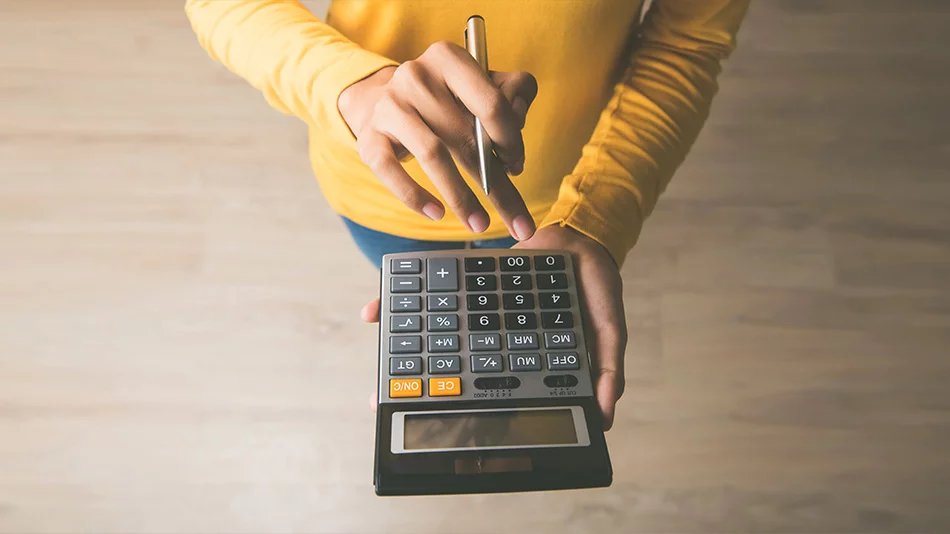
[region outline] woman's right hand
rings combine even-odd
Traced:
[[[463,178],[453,159],[461,164],[470,176],[479,177],[477,145],[474,134],[474,117],[479,118],[494,145],[495,151],[510,175],[518,175],[523,171],[525,152],[521,133],[528,109],[537,94],[537,84],[533,76],[525,72],[492,72],[488,76],[465,49],[453,43],[439,42],[429,47],[419,58],[381,70],[349,87],[340,96],[337,107],[356,137],[360,157],[383,183],[409,208],[434,220],[444,217],[446,207],[411,178],[399,161],[412,154],[454,212],[470,231],[480,233],[489,227],[489,216]],[[492,175],[492,188],[489,197],[514,238],[524,240],[532,236],[536,228],[521,196],[504,172]]]

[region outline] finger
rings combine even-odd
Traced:
[[[523,198],[507,175],[502,172],[497,172],[493,178],[492,185],[489,196],[490,200],[496,208],[496,210],[505,223],[511,235],[520,241],[526,240],[535,234],[536,226]]]
[[[489,216],[461,175],[444,143],[432,131],[415,110],[401,109],[398,115],[387,121],[383,131],[399,142],[411,152],[447,202],[449,207],[470,231],[480,233],[487,229],[489,224]]]
[[[538,85],[536,79],[529,73],[521,71],[517,72],[496,72],[492,71],[491,77],[503,94],[512,104],[513,109],[521,121],[521,128],[523,128],[525,123],[527,112],[537,95],[538,91]]]
[[[362,160],[388,189],[404,204],[412,210],[433,220],[439,220],[444,216],[445,208],[437,199],[412,179],[402,166],[397,157],[391,140],[374,128],[364,128],[358,141],[359,154]]]
[[[609,429],[612,425],[616,403],[622,395],[624,387],[624,369],[623,359],[625,348],[625,340],[618,334],[613,333],[615,327],[609,325],[606,332],[604,328],[594,328],[593,348],[591,355],[594,374],[596,395],[604,418],[605,429]]]
[[[375,298],[363,307],[360,312],[360,316],[363,321],[369,323],[377,323],[380,319],[380,298]]]
[[[603,417],[604,430],[608,430],[613,424],[616,403],[623,394],[624,386],[624,355],[627,341],[625,313],[623,307],[623,300],[614,296],[622,294],[622,290],[614,286],[622,284],[619,279],[612,283],[618,274],[608,272],[609,267],[582,261],[578,265],[578,279],[583,281],[579,288],[586,312],[584,316],[585,332],[589,334],[589,346],[596,397]]]
[[[496,152],[508,167],[515,168],[523,167],[524,155],[524,145],[521,133],[521,122],[514,110],[511,103],[467,51],[456,45],[447,44],[432,49],[443,61],[439,62],[444,80],[449,89],[475,117],[479,119],[485,128],[494,144]]]
[[[377,411],[378,402],[378,396],[377,392],[374,391],[370,396],[369,400],[370,408],[374,413]]]

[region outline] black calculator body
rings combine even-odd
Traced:
[[[612,473],[599,410],[594,395],[573,259],[569,252],[520,250],[458,250],[384,255],[382,271],[375,485],[377,495],[418,495],[530,491],[610,486]]]

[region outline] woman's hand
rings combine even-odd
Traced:
[[[605,431],[612,426],[616,404],[625,389],[624,358],[627,341],[627,333],[623,299],[622,280],[616,263],[604,247],[592,239],[568,227],[548,226],[540,230],[531,238],[516,244],[513,248],[564,250],[573,251],[584,317],[584,330],[591,359],[595,393],[602,412]]]
[[[356,136],[360,157],[383,183],[409,208],[434,220],[444,217],[446,207],[411,178],[399,161],[412,154],[454,212],[470,231],[480,233],[489,227],[489,216],[463,178],[453,159],[461,164],[471,177],[479,177],[477,147],[474,135],[474,117],[478,117],[494,143],[496,153],[511,175],[518,175],[523,171],[525,152],[521,133],[529,107],[537,93],[537,84],[533,76],[525,72],[493,72],[488,77],[466,50],[453,43],[440,42],[431,46],[419,58],[381,70],[349,87],[340,95],[338,106],[343,118]],[[512,236],[520,240],[528,239],[536,229],[522,198],[506,174],[499,172],[492,177],[493,187],[489,196]]]
[[[595,241],[569,228],[550,225],[538,231],[532,238],[517,244],[514,248],[564,250],[572,252],[576,260],[575,265],[580,286],[585,332],[592,365],[592,375],[596,396],[602,412],[605,431],[613,424],[616,403],[624,392],[624,357],[627,341],[627,332],[622,292],[622,281],[616,264],[605,248]],[[374,323],[380,320],[380,299],[376,298],[363,307],[359,315],[366,322]],[[371,407],[375,410],[377,400],[374,393],[370,401]]]

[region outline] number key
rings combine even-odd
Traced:
[[[531,279],[529,275],[521,274],[515,274],[501,276],[502,290],[526,290],[532,288]]]
[[[532,330],[537,328],[537,316],[533,313],[505,313],[505,325],[508,330]]]
[[[535,269],[539,271],[545,271],[564,270],[565,266],[564,256],[559,255],[546,255],[542,256],[534,256]]]
[[[546,273],[537,275],[538,287],[540,289],[566,289],[568,286],[568,281],[566,273],[555,272],[557,273]]]
[[[521,256],[500,257],[502,271],[526,271],[530,270],[530,262],[529,257]]]
[[[539,293],[540,308],[544,309],[554,309],[571,308],[571,300],[568,292],[552,292],[550,293]]]
[[[530,293],[507,293],[503,295],[504,309],[534,309],[534,296]]]
[[[497,287],[497,279],[495,275],[466,275],[466,290],[471,292],[482,291],[494,291]]]
[[[487,313],[485,314],[469,314],[468,318],[469,326],[469,330],[476,331],[499,330],[500,326],[500,318],[498,313]]]
[[[468,309],[471,311],[482,311],[497,310],[499,305],[498,302],[498,296],[495,294],[480,294],[478,295],[468,295],[467,298]]]
[[[573,328],[573,317],[571,312],[567,311],[553,311],[551,312],[542,312],[541,316],[543,328],[547,329],[568,328]]]

